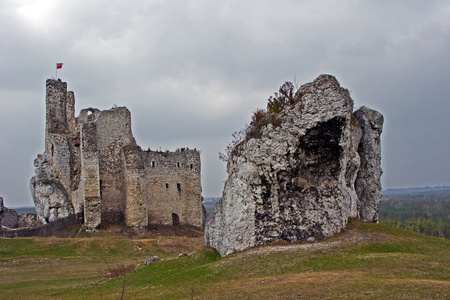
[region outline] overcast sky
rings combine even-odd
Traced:
[[[295,81],[300,85],[313,80],[322,73],[335,75],[342,86],[349,89],[356,107],[364,105],[384,113],[385,123],[382,139],[383,188],[450,185],[450,1],[305,1],[273,0],[169,1],[80,1],[40,1],[0,0],[0,193],[8,207],[33,205],[28,183],[34,172],[33,160],[44,148],[45,104],[45,80],[55,76],[55,62],[65,63],[57,75],[76,93],[76,115],[83,108],[92,107],[108,109],[115,105],[128,107],[131,111],[133,132],[138,144],[143,148],[174,150],[181,147],[201,149],[203,196],[221,196],[226,175],[224,163],[218,159],[218,152],[223,151],[233,132],[243,128],[256,108],[265,108],[267,99],[285,81]]]

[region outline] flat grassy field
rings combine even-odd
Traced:
[[[376,224],[354,222],[345,231],[335,237],[314,243],[285,244],[281,243],[250,249],[221,258],[215,250],[203,246],[203,238],[174,236],[142,237],[87,236],[75,238],[28,238],[0,239],[0,299],[450,299],[450,241],[417,234]],[[147,265],[143,264],[144,260],[155,255],[164,259]],[[180,252],[186,252],[190,256],[177,258]]]

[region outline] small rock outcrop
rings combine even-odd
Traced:
[[[233,252],[275,241],[285,240],[291,242],[304,239],[313,240],[329,237],[341,231],[346,225],[349,217],[360,218],[365,221],[376,221],[381,189],[380,180],[381,172],[379,143],[383,120],[382,114],[363,108],[353,115],[353,102],[348,91],[331,75],[322,75],[312,82],[304,85],[295,93],[292,85],[284,85],[274,99],[270,97],[267,111],[257,110],[242,139],[236,141],[228,150],[227,178],[222,197],[208,217],[205,228],[205,244],[214,248],[223,256]]]
[[[158,256],[153,256],[145,260],[144,264],[147,265],[148,265],[156,261],[159,261],[160,260]]]

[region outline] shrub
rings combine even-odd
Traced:
[[[274,93],[274,96],[269,96],[266,110],[260,109],[256,109],[253,114],[250,124],[245,126],[246,127],[238,132],[233,133],[233,140],[226,146],[225,153],[219,152],[219,159],[227,162],[230,157],[239,153],[239,150],[242,144],[252,138],[261,138],[261,131],[264,126],[271,124],[275,127],[279,127],[282,123],[282,119],[279,113],[286,107],[294,105],[299,100],[295,98],[296,91],[293,84],[293,83],[286,81],[279,89],[279,91]]]
[[[263,127],[270,123],[271,118],[270,118],[268,113],[262,109],[257,109],[253,114],[252,119],[248,127],[247,128],[246,133],[245,140],[248,140],[252,138],[259,138],[261,135],[261,131],[262,127]]]
[[[287,81],[279,88],[279,92],[274,92],[275,95],[269,97],[267,107],[267,111],[270,113],[278,113],[282,111],[286,106],[295,104],[295,97],[294,99],[295,94],[294,87],[293,83]]]

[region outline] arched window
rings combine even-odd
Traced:
[[[175,213],[172,213],[172,225],[175,226],[179,226],[180,224],[179,216]]]

